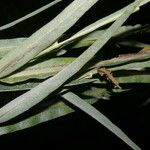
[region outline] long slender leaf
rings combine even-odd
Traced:
[[[25,81],[29,79],[45,79],[49,77],[53,76],[70,64],[72,62],[76,59],[72,57],[57,57],[59,58],[54,58],[37,63],[34,63],[28,64],[28,67],[24,69],[23,70],[9,76],[1,79],[0,80],[2,82],[11,84],[14,83]],[[35,65],[32,65],[33,64]]]
[[[16,25],[17,24],[25,20],[27,20],[27,19],[32,17],[47,9],[51,7],[61,1],[63,0],[56,0],[40,8],[39,9],[34,11],[34,12],[28,14],[23,17],[20,18],[12,22],[7,24],[0,27],[0,31],[4,30]]]
[[[121,16],[128,7],[129,6],[127,6],[123,8],[114,13],[99,20],[89,25],[74,35],[68,39],[64,41],[57,44],[53,45],[49,47],[43,51],[38,55],[36,56],[38,57],[42,55],[44,55],[60,47],[62,47],[68,44],[69,43],[73,42],[75,40],[92,32],[105,25],[114,21]],[[139,7],[144,5],[150,2],[150,0],[143,0],[140,4],[135,10],[135,12],[139,10]]]
[[[28,90],[32,89],[33,88],[41,83],[41,79],[40,81],[28,81],[15,84],[0,83],[0,92],[13,91]],[[74,86],[81,85],[94,82],[98,79],[85,79],[87,78],[84,79],[74,80],[65,85],[65,87],[70,87]]]
[[[97,68],[105,66],[106,67],[113,67],[126,64],[129,63],[136,62],[145,61],[150,59],[150,51],[145,53],[129,54],[130,55],[123,57],[125,56],[113,58],[109,60],[105,60],[100,62],[97,64],[96,63],[96,67],[99,67]]]
[[[46,54],[54,50],[55,49],[59,48],[65,45],[66,45],[71,42],[78,38],[90,33],[90,32],[94,31],[99,28],[109,23],[114,21],[125,11],[128,6],[116,12],[109,16],[103,18],[88,26],[82,30],[80,31],[76,34],[70,38],[64,41],[57,44],[53,44],[53,45],[46,49],[42,52],[40,53],[36,56],[34,57],[38,57]],[[139,5],[141,6],[147,4],[150,0],[145,0]],[[140,9],[138,8],[137,8],[136,11]]]
[[[48,77],[56,75],[59,72],[67,66],[72,62],[73,62],[74,58],[53,58],[55,59],[48,60],[44,62],[37,64],[34,66],[29,67],[23,71],[2,79],[0,81],[4,83],[12,84],[17,83],[28,80],[29,79],[44,79]],[[130,63],[116,67],[116,66],[109,68],[109,70],[113,72],[114,71],[126,70],[126,72],[131,71],[129,72],[133,71],[132,75],[133,77],[131,78],[135,78],[134,82],[141,83],[149,83],[147,75],[148,75],[148,71],[146,72],[143,71],[148,68],[149,68],[150,64],[150,60],[147,61],[141,62],[136,62]],[[97,68],[94,69],[89,71],[84,74],[78,79],[77,78],[76,83],[80,84],[87,83],[88,81],[88,80],[86,81],[85,79],[89,79],[89,82],[93,75],[97,73]],[[32,86],[33,87],[38,84],[34,84],[34,81],[33,84],[30,84],[30,89],[29,87],[28,83],[26,83],[22,85],[20,85],[20,87],[22,87],[26,88],[26,86],[23,86],[23,85],[27,84],[27,86],[30,90]],[[143,74],[137,74],[135,77],[134,72],[135,71],[139,71]],[[72,82],[68,85],[75,85],[74,82]],[[128,77],[128,80],[125,81],[130,83],[131,79],[130,81]],[[145,75],[145,80],[142,80],[140,79],[144,77]],[[16,87],[19,87],[17,84]],[[12,86],[12,88],[14,87],[16,86]],[[124,76],[120,77],[123,78],[123,77]],[[8,87],[9,87],[9,85],[7,85]],[[135,79],[137,78],[138,80]],[[83,81],[85,80],[85,82]],[[10,88],[11,86],[10,84]]]
[[[126,84],[130,83],[128,84],[133,83],[143,83],[150,84],[150,71],[148,74],[142,75],[141,74],[137,75],[132,75],[121,77],[116,78],[119,83],[121,83],[125,84],[126,82]]]
[[[51,105],[47,108],[41,112],[37,114],[22,121],[9,125],[1,126],[0,129],[0,135],[6,134],[21,130],[32,127],[41,123],[55,119],[71,113],[75,111],[75,110],[67,105],[63,102],[62,103],[62,99],[60,99],[60,102],[57,98],[57,102]],[[92,88],[88,90],[84,91],[86,92],[81,93],[87,97],[91,97],[85,99],[88,103],[92,104],[96,103],[99,99],[109,99],[109,94],[107,90],[106,89],[96,88]]]
[[[1,123],[9,120],[24,112],[38,103],[42,100],[47,96],[56,90],[61,86],[69,79],[81,69],[88,61],[92,59],[95,54],[104,46],[111,37],[117,30],[126,20],[135,9],[142,1],[143,0],[137,0],[129,6],[127,10],[123,13],[123,15],[114,22],[106,31],[101,37],[99,40],[98,40],[91,46],[82,54],[72,63],[53,77],[43,82],[28,92],[20,96],[9,103],[0,109],[0,121]]]
[[[123,65],[122,66],[118,66],[111,68],[112,71],[119,70],[141,70],[141,71],[145,69],[150,67],[150,60],[146,60],[148,61],[140,62],[135,62]]]
[[[1,39],[0,42],[0,58],[4,57],[7,53],[8,55],[8,52],[16,48],[19,44],[23,42],[26,38],[16,38],[12,39]]]
[[[140,149],[126,134],[120,129],[115,125],[104,115],[91,105],[86,102],[79,97],[73,93],[71,92],[69,92],[63,95],[63,97],[68,101],[74,105],[79,108],[86,113],[96,120],[108,129],[123,141],[127,144],[133,149],[136,150],[140,150]]]
[[[72,47],[70,48],[79,48],[92,45],[105,31],[106,30],[97,30],[87,35],[82,37],[81,39],[80,37],[80,40],[75,41]],[[15,38],[13,39],[4,39],[0,40],[0,58],[4,57],[9,51],[13,50],[26,39],[28,38]],[[133,32],[140,32],[140,33],[142,32],[140,28],[146,28],[148,27],[143,27],[140,25],[136,25],[132,26],[128,25],[127,26],[123,26],[118,29],[113,36],[115,37],[117,36],[129,34],[133,34]],[[34,57],[36,58],[42,55],[48,50],[44,50],[44,53],[42,52],[40,53],[36,56]],[[122,44],[120,41],[119,44]],[[147,47],[146,43],[144,46],[146,45]],[[55,44],[58,45],[60,44]],[[62,46],[61,43],[60,45]],[[59,46],[58,48],[60,48]]]
[[[117,81],[121,84],[130,83],[138,84],[139,83],[144,84],[149,84],[150,82],[150,73],[148,71],[144,71],[138,72],[135,74],[131,73],[133,72],[129,70],[130,71],[126,71],[126,74],[120,75],[120,74],[118,75],[116,71],[115,74],[116,75],[118,76],[114,76]],[[10,84],[0,83],[0,92],[17,91],[25,90],[29,90],[33,88],[39,84],[41,82],[35,81],[33,82],[28,82],[16,84]],[[75,81],[70,82],[64,86],[67,87],[75,86],[88,83],[95,83],[99,84],[99,86],[103,85],[107,83],[105,80],[100,80],[100,77],[96,79],[92,79],[91,77],[92,73],[93,75],[97,73],[96,69],[95,72],[90,72],[86,74],[85,79],[83,78],[82,80],[80,79],[75,80]],[[126,89],[123,89],[119,91],[123,91]],[[89,79],[88,77],[89,75]]]
[[[25,64],[33,58],[44,49],[55,42],[58,38],[72,26],[78,21],[80,17],[82,17],[84,13],[90,9],[98,0],[89,0],[91,1],[83,0],[76,0],[74,1],[56,17],[50,22],[43,27],[32,35],[21,44],[15,49],[9,53],[4,57],[0,60],[0,76],[1,78],[13,72]]]

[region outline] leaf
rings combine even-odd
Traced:
[[[50,22],[33,34],[27,39],[25,41],[18,45],[18,47],[9,53],[4,57],[0,60],[0,76],[1,78],[8,75],[16,70],[21,67],[28,62],[44,49],[55,42],[59,37],[71,27],[78,21],[80,17],[82,17],[84,13],[90,9],[98,0],[89,0],[91,1],[83,0],[75,0],[65,9],[56,17]]]
[[[78,38],[73,40],[73,46],[70,48],[79,48],[89,46],[93,44],[96,40],[100,38],[100,36],[106,31],[104,30],[96,30],[89,34],[80,38],[80,41]],[[0,40],[0,58],[4,57],[9,51],[13,50],[22,42],[28,38],[15,38],[13,39],[4,39]],[[147,27],[148,26],[144,27],[140,25],[136,25],[132,26],[128,25],[127,26],[123,26],[118,29],[113,36],[114,37],[118,36],[121,37],[125,34],[126,35],[133,34],[133,32],[138,32],[142,33],[141,28],[149,28]],[[52,48],[55,49],[55,48],[58,49],[62,47],[62,46],[67,44],[66,39],[65,41],[58,43],[53,44]],[[34,59],[38,58],[50,52],[52,49],[49,51],[47,50],[50,48],[47,48],[36,56],[35,57]],[[61,49],[57,51],[59,52],[63,49]],[[67,42],[69,40],[68,38]],[[121,44],[121,42],[118,43]],[[68,43],[69,45],[69,42]]]
[[[126,134],[114,124],[104,115],[91,105],[87,103],[87,102],[83,100],[75,94],[71,92],[67,92],[67,93],[63,95],[63,99],[64,98],[68,101],[74,105],[79,108],[86,113],[96,120],[104,126],[114,134],[127,144],[133,149],[136,150],[140,150],[140,149]]]
[[[39,57],[48,53],[54,50],[64,46],[77,39],[85,35],[90,33],[103,26],[114,21],[125,11],[128,6],[126,7],[125,7],[122,9],[108,16],[101,19],[90,25],[86,27],[82,30],[80,31],[76,34],[70,38],[64,41],[57,44],[53,44],[53,45],[47,48],[43,51],[34,57]],[[143,0],[141,4],[139,5],[141,6],[147,4],[150,0]],[[136,11],[140,9],[138,8],[137,8]]]
[[[4,57],[7,53],[8,55],[8,52],[12,51],[13,49],[17,47],[17,45],[18,45],[23,42],[26,38],[15,38],[13,39],[1,39],[0,42],[0,58]]]
[[[136,72],[132,70],[126,71],[126,73],[124,72],[121,76],[120,74],[120,70],[117,71],[115,71],[115,78],[120,84],[133,83],[150,83],[150,73],[147,71],[142,71]],[[33,88],[39,84],[40,84],[41,81],[31,81],[33,82],[28,81],[28,82],[16,84],[7,84],[1,83],[0,86],[0,92],[13,91],[29,90]],[[85,77],[85,79],[83,74],[83,78],[81,79],[74,80],[65,85],[65,87],[70,87],[84,84],[89,83],[96,83],[100,86],[105,84],[107,88],[107,82],[103,80],[100,80],[100,78],[91,78],[91,76],[97,73],[97,72],[96,68],[93,72],[87,72]],[[121,92],[125,90],[126,89],[123,89],[119,91]],[[114,72],[112,72],[113,73],[114,75]],[[119,75],[118,72],[119,71]],[[88,77],[89,75],[89,79]]]
[[[88,46],[92,45],[95,41],[99,39],[106,30],[106,29],[104,30],[98,30],[94,31],[91,33],[85,36],[78,41],[74,44],[73,43],[73,48],[79,48]],[[124,34],[126,35],[133,34],[133,32],[138,32],[138,31],[140,32],[141,25],[129,26],[128,24],[127,26],[123,26],[118,29],[114,34],[113,37],[121,36],[121,38]]]
[[[51,2],[48,4],[34,11],[33,12],[26,15],[25,16],[18,19],[12,22],[7,24],[0,27],[0,31],[7,29],[25,20],[27,20],[27,19],[32,17],[47,9],[58,3],[62,1],[63,0],[53,0],[55,1]]]
[[[29,79],[45,79],[47,78],[55,75],[60,71],[69,65],[76,58],[70,57],[57,57],[59,58],[54,58],[37,63],[36,62],[32,62],[29,64],[28,64],[27,68],[23,69],[23,70],[9,76],[1,79],[0,80],[2,82],[11,84],[20,82],[25,81]]]
[[[53,45],[49,47],[43,51],[38,55],[36,56],[39,57],[48,53],[51,52],[51,51],[64,46],[72,42],[77,39],[81,38],[81,37],[86,35],[98,29],[103,26],[108,24],[114,21],[120,17],[128,7],[129,6],[127,6],[123,8],[114,13],[112,13],[112,14],[101,19],[89,25],[74,35],[68,39],[55,45]],[[138,6],[133,13],[137,11],[138,11],[140,6],[142,6],[148,3],[149,1],[150,3],[150,0],[144,0],[140,3],[139,7]]]
[[[29,90],[33,88],[39,84],[41,82],[35,81],[33,82],[28,82],[17,84],[10,84],[0,83],[0,92],[4,92],[17,91],[25,90]]]
[[[116,67],[120,65],[120,66],[123,65],[130,63],[135,62],[145,61],[150,59],[150,53],[137,53],[135,54],[130,54],[125,56],[125,55],[114,58],[107,60],[102,61],[96,64],[95,67],[99,68],[100,67],[104,67],[102,66],[106,67],[110,67],[109,68],[113,67],[117,66]]]
[[[144,74],[140,75],[141,74],[137,75],[131,75],[127,76],[119,77],[116,78],[119,83],[123,84],[127,83],[125,84],[134,83],[145,83],[150,84],[150,71],[149,74],[145,74],[144,76]]]
[[[8,125],[0,127],[0,135],[2,135],[10,133],[21,130],[32,127],[39,124],[44,122],[49,121],[56,118],[61,117],[68,114],[73,112],[74,110],[68,106],[66,105],[62,102],[57,102],[57,103],[51,106],[42,112],[38,114],[24,120],[20,122],[10,125]]]
[[[36,79],[44,79],[46,78],[54,75],[64,68],[76,58],[62,58],[58,57],[60,58],[53,58],[49,60],[44,61],[37,64],[36,65],[36,60],[35,63],[29,63],[26,67],[25,65],[25,70],[23,67],[20,73],[20,71],[5,78],[0,79],[0,81],[4,82],[5,83],[14,83],[21,82],[26,80],[35,78]],[[103,31],[95,31],[82,39],[76,44],[73,46],[76,47],[84,46],[87,44],[91,44],[90,42],[94,43],[93,42],[97,39],[100,38],[101,34],[105,32]],[[17,39],[5,40],[1,40],[0,43],[0,47],[7,51],[9,51],[8,49],[16,45],[24,40],[24,38],[19,38]],[[140,28],[139,27],[138,25],[135,26],[124,26],[119,29],[114,35],[114,36],[119,34],[121,33],[125,33],[134,29]],[[2,49],[1,49],[0,54],[3,55],[3,53],[7,53],[2,51],[4,50]],[[119,59],[118,62],[120,63],[122,60]],[[102,61],[101,64],[103,63]],[[112,62],[111,64],[113,64]]]
[[[0,129],[0,135],[6,134],[21,130],[32,127],[41,123],[55,119],[71,113],[75,111],[75,110],[67,105],[63,102],[62,103],[62,99],[60,99],[60,102],[57,98],[57,102],[56,102],[41,112],[22,121],[9,125],[1,126]],[[88,103],[92,104],[97,102],[98,100],[102,98],[103,99],[109,99],[109,95],[106,89],[96,88],[92,88],[88,90],[87,90],[81,94],[85,95],[87,98],[85,99]]]
[[[150,67],[150,60],[145,61],[147,60],[143,61],[145,62],[142,62],[138,61],[140,62],[135,62],[126,64],[119,66],[114,67],[110,69],[111,71],[122,70],[141,70],[141,71],[145,69]]]
[[[117,42],[117,45],[122,46],[133,47],[138,48],[142,48],[146,46],[147,46],[149,45],[141,42],[139,42],[135,40],[128,39],[124,39],[122,40]]]
[[[0,92],[13,91],[29,90],[33,88],[42,82],[41,81],[41,80],[30,81],[30,80],[27,82],[28,81],[15,84],[12,84],[0,83]],[[65,87],[70,87],[74,86],[81,85],[94,82],[97,80],[95,79],[78,79],[80,80],[76,79],[78,80],[74,80],[65,85]]]
[[[86,63],[91,60],[96,53],[104,46],[111,37],[117,30],[126,20],[135,9],[141,2],[143,0],[138,0],[128,6],[127,10],[123,13],[123,15],[112,24],[101,37],[99,40],[98,40],[91,46],[82,54],[74,61],[64,69],[54,76],[52,78],[48,79],[37,86],[31,90],[20,96],[15,99],[0,109],[0,121],[1,123],[9,120],[13,118],[26,111],[41,101],[47,96],[56,90],[61,86],[80,70],[81,70],[83,66],[85,66]]]
[[[85,35],[92,32],[101,27],[112,22],[116,20],[127,10],[129,5],[117,11],[116,12],[109,15],[99,20],[98,20],[95,22],[89,25],[77,33],[72,37],[70,38],[74,39],[78,37],[82,37],[80,36]],[[139,7],[144,5],[150,2],[150,0],[143,0],[136,8],[132,13],[133,13],[139,10]]]
[[[126,7],[125,7],[118,11],[114,13],[99,20],[89,25],[74,35],[68,39],[64,41],[57,44],[53,45],[49,47],[43,51],[38,55],[37,56],[37,57],[41,57],[41,56],[46,54],[50,52],[66,45],[74,41],[75,40],[76,40],[94,31],[101,27],[114,21],[121,16],[128,7],[127,5]],[[144,0],[140,3],[139,7],[138,6],[135,10],[135,12],[138,11],[140,6],[142,6],[148,3],[149,1],[150,3],[150,0]]]

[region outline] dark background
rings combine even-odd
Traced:
[[[129,150],[130,148],[96,121],[91,118],[82,112],[78,110],[78,112],[66,116],[37,126],[32,128],[21,131],[3,136],[0,137],[0,149],[15,149],[30,148],[30,146],[40,149],[94,149],[92,150],[100,149],[105,150],[109,149],[124,150]],[[150,130],[149,115],[150,105],[142,106],[140,105],[143,103],[149,98],[150,86],[148,85],[137,85],[132,91],[119,94],[113,94],[110,101],[101,101],[95,105],[98,109],[110,118],[115,123],[120,127],[140,146],[144,149],[150,149],[149,138],[150,140]],[[38,15],[11,28],[0,32],[0,39],[4,38],[25,37],[31,35],[35,31],[48,22],[58,14],[63,8],[69,4],[73,0],[64,0],[64,1]],[[0,0],[0,26],[10,22],[50,2],[50,0],[32,0],[28,1],[14,0]],[[87,14],[83,16],[81,20],[70,30],[67,32],[75,32],[87,25],[104,16],[128,4],[131,0],[102,0],[92,8]],[[148,5],[143,7],[143,9],[130,17],[126,24],[148,24],[150,21],[149,14],[150,6]]]

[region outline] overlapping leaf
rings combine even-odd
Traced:
[[[95,30],[101,26],[110,22],[117,20],[100,36],[96,37],[93,32],[91,35],[94,35],[94,40],[89,36],[82,40],[77,44],[79,45],[74,45],[74,48],[80,47],[80,43],[83,46],[88,46],[92,44],[83,54],[74,60],[76,58],[70,58],[62,59],[66,62],[61,62],[61,58],[54,58],[50,60],[37,64],[24,70],[0,80],[7,83],[14,83],[23,81],[32,78],[39,78],[37,79],[45,78],[49,76],[54,76],[35,87],[34,83],[29,85],[29,88],[34,87],[33,89],[15,99],[0,109],[0,122],[4,122],[9,120],[15,117],[29,109],[38,103],[43,99],[54,91],[61,87],[67,88],[63,86],[74,74],[79,72],[88,61],[92,59],[92,58],[115,33],[125,21],[136,9],[140,5],[142,5],[150,1],[138,0],[133,3],[125,8],[111,15],[107,18],[108,20],[103,19],[89,26],[73,36],[67,40],[60,43],[53,44],[59,36],[69,28],[97,1],[82,1],[76,0],[60,15],[62,18],[67,11],[71,10],[73,16],[69,15],[69,17],[64,16],[64,21],[72,19],[72,22],[64,27],[60,22],[59,27],[54,27],[61,30],[61,25],[64,30],[57,33],[56,34],[53,39],[51,39],[50,45],[54,44],[45,51],[48,52],[55,49],[65,45]],[[107,67],[116,74],[116,79],[121,83],[138,82],[149,83],[149,57],[149,53],[143,53],[141,54],[136,54],[132,56],[123,58],[119,57],[114,59],[103,61],[99,63],[81,77],[69,83],[70,85],[75,83],[75,85],[84,83],[93,82],[101,84],[106,82],[95,80],[92,79],[93,75],[97,73],[97,68],[102,67]],[[14,52],[9,52],[0,62],[2,62],[1,67],[1,77],[9,74],[20,67],[28,62],[29,60],[34,59],[37,54],[43,50],[48,46],[48,40],[44,41],[53,30],[50,33],[47,29],[48,25],[29,38],[21,42]],[[65,94],[64,97],[65,99],[85,112],[97,120],[120,138],[129,145],[132,149],[141,149],[133,142],[118,128],[109,121],[105,116],[99,112],[93,107],[78,97],[78,96],[71,92]],[[58,114],[52,115],[54,114],[50,111],[54,111],[53,107],[43,112],[24,121],[11,126],[8,126],[0,128],[1,134],[3,134],[29,127],[34,125],[68,113],[72,111],[67,105],[66,109],[65,113]],[[63,68],[61,68],[54,70],[53,75],[48,69],[48,67],[55,68],[54,61],[56,64],[58,61],[58,66]],[[31,76],[37,73],[33,70],[40,69],[44,69],[43,66],[47,66],[46,71],[42,70],[38,71],[36,76]],[[120,75],[120,71],[127,70],[130,75]],[[84,9],[75,16],[73,14],[76,14],[81,5]],[[15,56],[15,55],[21,47],[23,49],[23,53],[19,54]],[[34,41],[36,36],[42,34],[42,38],[40,38],[36,41]],[[52,21],[52,26],[55,25],[55,20],[57,23],[59,17]],[[2,53],[3,56],[11,48],[7,48],[5,53]],[[25,125],[20,128],[18,126],[25,122]],[[130,73],[131,70],[136,70],[135,74]],[[33,121],[40,117],[42,116],[40,121]],[[52,116],[48,117],[48,112],[51,112]],[[15,75],[21,76],[15,79]],[[11,54],[16,57],[10,58]],[[49,66],[51,61],[54,65]],[[4,85],[7,89],[8,85]],[[29,47],[24,46],[29,44]],[[83,43],[87,40],[87,43]],[[11,60],[8,62],[9,58]],[[45,114],[47,116],[44,118]],[[20,62],[20,64],[16,63]],[[30,72],[28,75],[28,71]],[[39,73],[43,73],[42,75]],[[57,110],[58,108],[54,109]]]

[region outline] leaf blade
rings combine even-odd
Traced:
[[[104,46],[111,37],[117,30],[126,20],[132,13],[137,6],[142,2],[142,0],[138,0],[128,6],[128,8],[120,18],[111,25],[101,37],[99,40],[98,40],[74,61],[68,66],[53,77],[43,82],[31,90],[24,94],[18,97],[0,109],[0,121],[1,123],[9,120],[26,111],[41,101],[47,96],[56,90],[61,86],[69,79],[74,75],[80,70],[81,70],[84,65],[93,58],[96,53]]]
[[[69,92],[65,94],[64,93],[63,97],[72,104],[79,108],[86,113],[96,120],[104,126],[118,137],[133,149],[136,150],[140,150],[141,148],[136,145],[123,131],[114,124],[104,115],[99,111],[91,105],[86,102],[79,97],[75,94],[71,92]]]
[[[0,78],[1,78],[8,75],[16,70],[25,64],[33,58],[38,54],[44,49],[55,42],[58,38],[72,26],[78,21],[78,19],[82,17],[84,13],[90,9],[98,0],[89,0],[91,1],[83,0],[75,0],[67,7],[56,17],[51,21],[39,30],[33,34],[27,39],[23,42],[15,49],[9,53],[3,58],[0,61]]]

